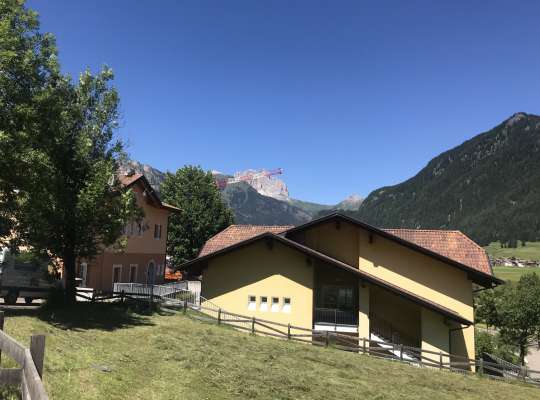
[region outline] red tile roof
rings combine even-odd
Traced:
[[[209,239],[205,244],[199,254],[199,257],[201,257],[243,241],[267,232],[279,234],[293,227],[291,226],[267,226],[245,225],[232,225]]]
[[[384,231],[401,239],[455,261],[472,269],[485,273],[489,275],[493,275],[488,258],[483,248],[459,231],[431,230],[399,229],[384,229]],[[232,225],[214,236],[207,241],[198,256],[201,257],[251,238],[266,232],[278,234],[292,228],[292,226],[266,226],[244,225]]]
[[[469,238],[460,231],[430,230],[402,229],[384,229],[384,231],[426,249],[479,271],[491,275],[492,273],[488,257],[484,249]]]
[[[119,178],[121,184],[124,186],[128,187],[138,180],[143,177],[143,174],[137,173],[134,174],[130,176],[123,174],[119,174],[118,178]]]
[[[119,173],[118,177],[121,184],[125,187],[129,187],[141,179],[141,184],[147,189],[149,190],[150,194],[153,198],[156,205],[160,208],[165,209],[169,211],[176,212],[180,212],[180,209],[170,204],[161,201],[159,197],[152,188],[150,184],[144,175],[140,173],[136,173],[132,175],[120,174]]]

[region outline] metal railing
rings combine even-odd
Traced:
[[[314,323],[317,324],[345,325],[358,326],[358,314],[357,312],[328,308],[315,308],[314,315]]]
[[[122,293],[122,292],[131,294],[133,296],[140,296],[147,297],[151,295],[158,296],[165,296],[171,293],[181,290],[186,290],[188,286],[188,282],[185,281],[181,282],[177,282],[165,284],[157,284],[153,285],[149,284],[133,283],[114,283],[113,288],[113,293]]]

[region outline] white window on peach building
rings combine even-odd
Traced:
[[[137,274],[138,264],[130,264],[129,278],[129,282],[131,283],[135,283],[137,280]]]
[[[113,266],[113,273],[112,282],[115,283],[121,282],[121,278],[122,266],[121,264],[116,264],[114,265]]]

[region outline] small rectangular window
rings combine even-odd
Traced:
[[[135,264],[131,264],[130,267],[130,271],[129,282],[132,283],[136,282],[137,278],[137,265]]]
[[[154,231],[154,238],[157,239],[161,239],[161,236],[162,226],[158,224],[155,224]]]
[[[291,299],[286,297],[283,300],[283,312],[291,312]]]
[[[277,297],[272,297],[271,311],[274,312],[279,312],[279,298]]]
[[[259,307],[260,311],[267,311],[268,309],[268,300],[267,296],[261,296],[260,299],[260,305]]]
[[[251,295],[249,296],[248,297],[248,310],[256,310],[256,296]]]

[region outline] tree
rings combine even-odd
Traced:
[[[481,316],[487,324],[495,326],[499,331],[501,341],[509,345],[516,345],[519,349],[519,360],[523,365],[528,346],[538,341],[540,334],[540,279],[536,273],[530,273],[522,276],[517,284],[507,284],[495,290],[493,294],[480,297],[477,316]]]
[[[168,246],[168,254],[172,256],[173,263],[177,266],[197,256],[204,243],[211,237],[233,223],[233,213],[222,200],[220,192],[215,183],[211,173],[203,171],[200,167],[192,166],[186,166],[173,173],[167,173],[161,188],[161,193],[164,200],[180,208],[181,212],[171,216],[169,225]]]
[[[70,302],[75,302],[75,267],[78,258],[93,258],[103,247],[113,245],[121,235],[123,227],[128,220],[139,218],[141,213],[131,192],[123,190],[116,176],[119,163],[124,154],[122,143],[113,136],[117,126],[119,97],[112,85],[113,73],[108,67],[96,75],[84,71],[75,85],[70,77],[61,75],[56,61],[54,39],[49,35],[39,35],[37,16],[17,1],[0,0],[2,18],[0,23],[1,49],[10,59],[7,64],[19,62],[29,66],[21,69],[13,67],[14,73],[3,73],[0,90],[4,99],[11,107],[0,125],[2,145],[13,145],[18,154],[10,157],[11,174],[2,175],[2,188],[3,207],[16,240],[38,252],[62,261],[65,273],[66,299]],[[12,99],[4,98],[4,92],[15,95]],[[18,118],[17,123],[12,122],[13,117]]]
[[[57,52],[54,37],[48,34],[40,34],[36,13],[24,8],[21,1],[13,0],[0,0],[0,146],[2,153],[0,160],[0,243],[11,234],[13,227],[13,214],[16,206],[17,190],[26,184],[26,171],[37,154],[31,150],[39,144],[39,127],[41,123],[39,109],[43,107],[46,100],[47,89],[53,80],[59,78],[59,68],[56,56]]]

